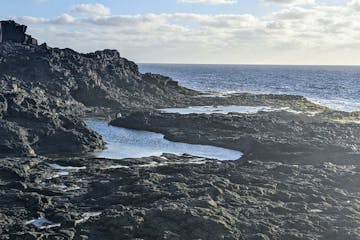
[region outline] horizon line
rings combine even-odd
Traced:
[[[327,66],[332,67],[330,66],[337,67],[335,66],[343,67],[347,66],[352,67],[360,67],[360,64],[293,64],[269,63],[192,63],[172,62],[134,62],[137,64],[154,64],[173,65],[234,65],[253,66]]]

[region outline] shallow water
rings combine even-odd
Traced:
[[[46,229],[55,227],[59,227],[62,225],[59,223],[54,223],[50,221],[46,218],[37,218],[39,219],[34,219],[26,222],[25,225],[27,225],[31,224],[40,229]]]
[[[86,120],[87,125],[101,135],[107,144],[107,149],[99,152],[95,153],[96,157],[110,158],[112,159],[135,158],[154,156],[160,156],[164,153],[170,153],[179,155],[186,154],[202,157],[219,159],[220,160],[236,160],[242,157],[242,153],[237,151],[213,146],[189,144],[169,141],[165,139],[163,134],[161,134],[145,131],[132,130],[130,129],[108,126],[106,121],[102,120]]]
[[[233,105],[231,106],[195,106],[184,108],[169,108],[159,109],[163,112],[169,113],[190,114],[194,113],[197,114],[211,114],[216,113],[227,114],[231,112],[250,114],[254,114],[260,111],[267,111],[265,112],[272,111],[281,110],[283,109],[269,107],[265,106],[237,106]]]

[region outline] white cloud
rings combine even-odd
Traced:
[[[81,16],[66,14],[53,18],[19,17],[15,19],[19,22],[30,25],[29,32],[41,41],[47,41],[51,46],[70,47],[84,52],[107,48],[115,48],[120,50],[123,55],[135,60],[145,62],[162,62],[253,63],[286,63],[360,64],[360,30],[360,26],[356,23],[360,22],[359,0],[354,0],[342,5],[311,5],[306,7],[294,6],[289,6],[263,17],[259,17],[249,14],[219,14],[215,15],[184,13],[96,16],[89,15]]]
[[[197,3],[206,4],[215,5],[228,4],[232,4],[237,3],[237,0],[178,0],[178,2],[183,3]]]
[[[111,11],[110,8],[107,7],[102,4],[96,3],[94,4],[80,4],[76,5],[71,8],[71,11],[75,13],[80,13],[94,15],[102,16],[105,15],[110,15]]]
[[[348,2],[347,6],[357,11],[359,11],[360,9],[360,0],[353,0],[349,2]]]
[[[315,2],[315,0],[263,0],[264,2],[277,4],[282,5],[299,5],[314,4]]]

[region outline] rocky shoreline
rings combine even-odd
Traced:
[[[115,50],[107,50],[84,54],[68,49],[51,48],[44,44],[39,46],[7,42],[0,45],[0,239],[138,239],[186,240],[243,239],[263,240],[272,239],[360,239],[360,162],[360,124],[354,123],[360,119],[360,114],[335,111],[313,103],[300,96],[242,93],[223,96],[200,93],[183,87],[169,77],[148,73],[140,73],[136,64],[124,58]],[[159,157],[151,157],[116,160],[90,157],[89,152],[105,148],[105,144],[100,135],[89,128],[83,121],[84,117],[100,116],[105,118],[118,114],[122,116],[112,120],[111,125],[163,133],[169,140],[218,146],[241,151],[245,155],[238,161],[221,161],[186,155],[180,156],[165,154]],[[218,114],[189,114],[163,113],[160,108],[213,105],[270,106],[281,110],[267,112],[263,111],[251,114],[238,113]]]
[[[314,115],[309,115],[305,112],[290,112],[283,110],[269,112],[261,112],[254,114],[231,113],[227,114],[192,114],[164,113],[157,111],[143,111],[135,112],[112,121],[111,125],[135,129],[163,133],[168,140],[199,144],[213,145],[240,151],[245,154],[243,158],[250,160],[259,159],[263,161],[276,161],[297,164],[320,164],[326,162],[331,162],[339,164],[356,164],[359,158],[360,136],[360,124],[354,123],[339,123],[332,118],[332,113],[319,113]]]
[[[118,160],[104,159],[69,158],[63,159],[25,158],[2,160],[0,164],[0,211],[1,239],[359,239],[360,210],[359,191],[360,165],[338,165],[327,163],[317,165],[295,165],[276,162],[248,161],[237,161],[221,162],[214,160],[188,156],[164,155],[160,157]]]

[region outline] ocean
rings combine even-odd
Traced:
[[[171,77],[182,85],[194,89],[205,92],[210,92],[233,93],[237,92],[268,93],[300,95],[304,96],[312,101],[329,107],[334,109],[346,111],[360,111],[360,66],[304,66],[258,65],[209,65],[187,64],[139,64],[140,70],[142,73],[149,72],[162,74]]]

